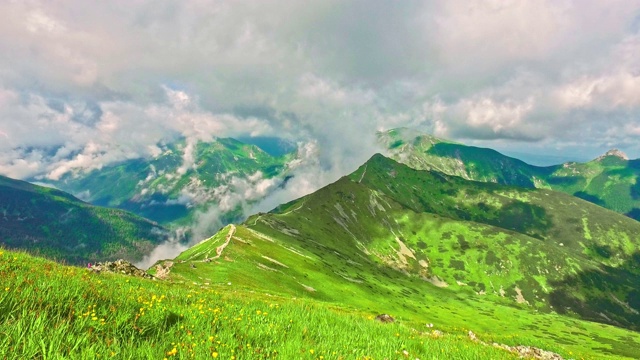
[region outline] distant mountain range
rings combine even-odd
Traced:
[[[88,204],[62,191],[0,176],[0,244],[9,248],[26,250],[32,253],[72,264],[84,264],[101,260],[124,258],[134,262],[140,260],[156,246],[169,238],[170,232],[158,224],[121,210],[100,207]]]
[[[68,174],[58,181],[51,182],[55,187],[76,195],[93,204],[123,209],[164,224],[189,224],[193,219],[194,212],[204,209],[213,204],[220,204],[224,222],[236,221],[242,214],[239,204],[225,200],[226,196],[236,192],[243,192],[258,185],[266,191],[274,189],[286,180],[287,162],[294,158],[295,152],[274,157],[258,147],[229,138],[220,138],[210,142],[187,143],[182,141],[163,146],[161,153],[154,157],[129,160],[88,172],[80,171]],[[265,193],[252,193],[245,199],[249,202],[259,200]]]
[[[185,225],[191,223],[196,212],[205,210],[213,204],[222,204],[221,224],[240,221],[243,215],[237,197],[232,204],[224,199],[228,195],[259,186],[264,192],[250,194],[241,201],[255,202],[285,182],[290,173],[288,166],[295,157],[295,150],[289,145],[277,151],[270,151],[281,155],[271,155],[257,146],[229,138],[220,138],[210,142],[188,144],[183,141],[164,146],[161,153],[152,158],[133,159],[92,171],[71,173],[51,184],[96,205],[121,208],[166,225]],[[640,160],[629,160],[623,153],[613,150],[594,160],[584,163],[571,162],[545,167],[531,165],[491,149],[469,146],[418,133],[412,129],[400,128],[378,133],[378,139],[386,155],[415,169],[434,170],[471,180],[534,188],[552,189],[570,194],[636,219],[640,221]],[[277,142],[271,138],[263,141],[272,150]]]
[[[415,169],[433,170],[471,180],[518,186],[528,188],[542,188],[551,189],[567,193],[636,219],[640,221],[640,160],[630,160],[621,152],[615,149],[587,163],[572,162],[546,167],[533,166],[514,158],[506,156],[492,149],[468,146],[417,133],[413,130],[401,128],[378,133],[379,141],[386,147],[388,156]]]

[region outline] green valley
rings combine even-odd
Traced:
[[[286,180],[287,163],[293,159],[295,154],[272,156],[254,145],[247,144],[231,138],[220,138],[210,142],[188,142],[184,140],[160,146],[156,157],[148,158],[137,158],[90,171],[70,173],[53,183],[56,187],[81,197],[85,200],[96,205],[113,207],[131,211],[139,215],[164,224],[186,225],[192,222],[196,210],[205,211],[210,204],[219,204],[223,214],[223,222],[237,221],[242,215],[241,204],[221,200],[225,195],[253,187],[273,189]],[[246,201],[257,201],[266,194],[260,193],[247,195]]]

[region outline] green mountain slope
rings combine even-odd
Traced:
[[[124,258],[134,261],[141,260],[143,256],[169,236],[168,231],[155,223],[121,210],[103,208],[87,204],[64,192],[0,176],[0,243],[9,248],[22,249],[51,258],[77,264],[110,259]]]
[[[555,345],[575,353],[634,357],[640,338],[634,331],[640,328],[638,295],[640,290],[639,247],[640,223],[572,196],[548,190],[529,189],[471,181],[435,172],[415,170],[377,154],[356,172],[312,194],[282,206],[269,213],[252,216],[242,225],[229,227],[181,254],[169,269],[171,277],[198,283],[232,284],[256,291],[291,295],[344,304],[377,313],[388,312],[414,324],[432,323],[448,331],[462,328],[470,329],[486,339],[514,336],[535,337],[546,347]],[[167,272],[162,263],[156,272]],[[600,325],[589,321],[617,326]]]
[[[568,163],[561,165],[546,167],[538,167],[504,155],[492,149],[474,147],[450,142],[427,135],[422,135],[408,129],[396,129],[379,133],[379,141],[387,148],[389,156],[413,168],[423,170],[434,170],[472,180],[534,188],[546,188],[568,193],[640,221],[640,189],[638,179],[640,175],[640,160],[628,160],[621,152],[613,150],[598,158],[586,163]]]
[[[120,208],[164,224],[172,223],[185,224],[191,222],[195,210],[202,210],[212,203],[222,202],[221,197],[235,186],[254,185],[262,181],[269,187],[277,186],[283,179],[287,161],[294,156],[290,154],[277,157],[270,155],[254,145],[249,145],[230,138],[221,138],[211,142],[199,142],[191,144],[183,141],[164,146],[158,156],[148,159],[133,159],[86,173],[70,174],[53,183],[56,187],[77,195],[96,205]],[[222,209],[229,221],[236,219],[241,213],[238,204],[233,204],[228,208]],[[256,198],[262,195],[256,194]]]

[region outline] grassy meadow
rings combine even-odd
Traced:
[[[139,279],[116,274],[96,274],[84,268],[64,266],[19,252],[0,249],[0,359],[75,359],[98,358],[131,359],[206,359],[402,359],[407,358],[436,359],[511,359],[515,356],[504,350],[475,343],[461,333],[437,335],[424,328],[418,330],[402,322],[384,324],[373,320],[373,314],[340,305],[251,291],[227,284],[198,284]]]

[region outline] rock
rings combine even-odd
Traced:
[[[517,354],[521,358],[533,359],[540,360],[564,360],[563,357],[558,354],[535,347],[519,345],[520,346],[510,346],[503,344],[493,343],[492,345],[495,347],[504,349],[508,351]]]
[[[478,341],[478,340],[475,334],[471,331],[470,332],[469,330],[468,335],[470,339],[470,340],[474,341]]]
[[[129,262],[121,259],[113,262],[100,262],[92,266],[91,266],[90,270],[97,273],[105,272],[122,274],[130,276],[145,278],[150,279],[154,279],[153,276],[138,268]]]
[[[375,317],[375,320],[385,323],[391,323],[395,322],[395,319],[389,315],[387,314],[380,314]]]
[[[612,156],[617,157],[623,160],[627,160],[629,159],[627,155],[623,152],[617,149],[612,149],[608,151],[603,155],[599,156],[595,161],[599,161],[607,157]]]
[[[525,346],[514,346],[516,347],[511,347],[512,351],[518,354],[524,358],[532,358],[542,360],[563,360],[563,357],[556,353],[540,349],[535,347]]]
[[[165,261],[161,264],[156,265],[156,270],[155,277],[159,279],[166,279],[168,276],[170,272],[170,268],[174,265],[172,261]]]

